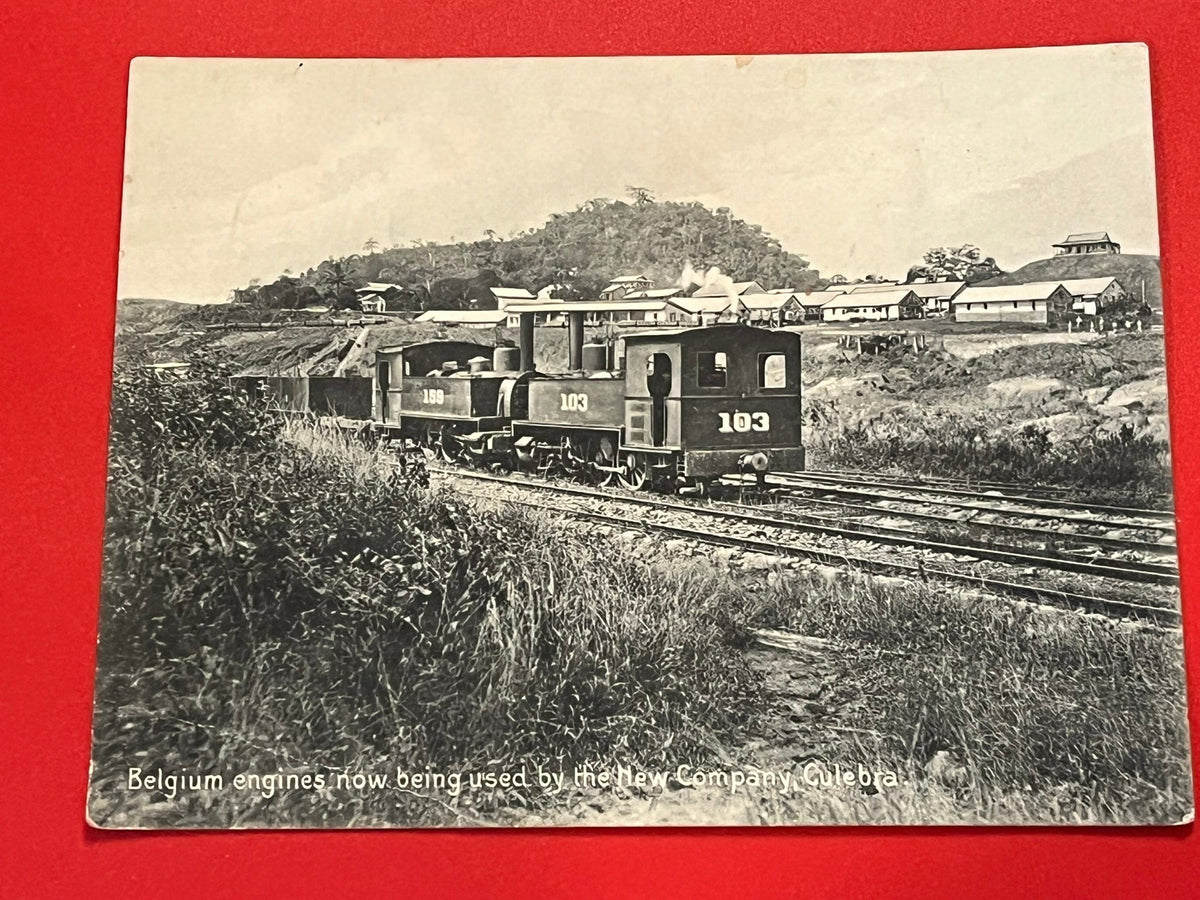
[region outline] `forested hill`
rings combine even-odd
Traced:
[[[631,202],[600,199],[588,201],[572,212],[555,214],[539,228],[502,238],[488,230],[480,240],[450,244],[419,243],[383,248],[369,239],[360,255],[327,260],[299,275],[285,274],[269,285],[253,285],[235,292],[237,300],[265,308],[301,307],[318,303],[342,306],[354,304],[354,289],[370,282],[390,282],[412,290],[400,302],[413,308],[482,307],[494,305],[487,287],[500,285],[526,288],[534,293],[551,282],[565,284],[567,298],[594,298],[615,275],[647,274],[659,285],[675,285],[687,262],[701,272],[715,265],[735,280],[756,280],[768,289],[778,287],[808,288],[816,285],[820,276],[804,259],[783,249],[778,241],[760,227],[736,218],[728,208],[710,209],[699,203],[657,202],[644,195]]]

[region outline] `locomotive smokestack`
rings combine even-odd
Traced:
[[[575,372],[583,369],[584,316],[582,311],[570,311],[568,315],[568,329],[569,371]]]
[[[534,312],[520,312],[519,344],[520,348],[520,370],[527,372],[534,371]]]

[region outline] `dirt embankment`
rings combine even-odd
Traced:
[[[1093,335],[1049,335],[1013,336],[1000,341],[966,341],[962,355],[948,342],[939,349],[917,354],[904,348],[877,356],[852,356],[832,344],[808,346],[804,373],[807,420],[818,427],[852,427],[896,416],[918,407],[925,412],[936,410],[959,416],[985,419],[1018,432],[1030,425],[1045,431],[1053,444],[1120,432],[1126,426],[1165,444],[1168,438],[1163,338],[1160,334],[1145,333],[1100,337]]]
[[[432,340],[470,341],[492,346],[507,343],[515,346],[519,337],[516,329],[449,327],[400,321],[346,327],[288,324],[264,330],[209,329],[180,314],[169,321],[147,321],[138,309],[138,315],[122,319],[118,331],[118,354],[144,354],[154,361],[188,360],[199,354],[215,355],[243,374],[264,375],[284,374],[341,375],[370,376],[376,351],[386,347]],[[535,336],[535,363],[540,371],[559,372],[567,370],[567,337],[565,327],[538,327]],[[587,329],[585,339],[594,340],[606,337],[606,329]]]

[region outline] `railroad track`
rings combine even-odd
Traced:
[[[844,507],[878,518],[928,521],[941,525],[1002,530],[1037,538],[1052,547],[1043,551],[1056,561],[1086,563],[1101,567],[1117,565],[1146,573],[1156,573],[1164,577],[1163,583],[1177,583],[1177,567],[1172,556],[1171,562],[1157,562],[1098,558],[1097,554],[1076,548],[1070,549],[1061,547],[1062,538],[1069,538],[1080,544],[1102,546],[1154,555],[1174,554],[1174,546],[1110,537],[1060,533],[1051,529],[1037,528],[1000,523],[976,523],[933,514],[905,512],[856,504],[834,503],[835,507]],[[783,522],[795,520],[830,526],[867,535],[891,536],[899,543],[912,543],[914,536],[911,530],[877,523],[865,523],[857,518],[834,518],[808,512],[789,511]],[[960,535],[953,541],[939,542],[985,558],[1003,560],[1002,556],[987,556],[991,551],[1025,553],[1022,549]],[[1134,576],[1125,580],[1156,580]]]
[[[619,527],[670,535],[719,546],[734,547],[770,555],[802,558],[829,565],[850,566],[877,573],[900,574],[985,588],[994,592],[1107,614],[1145,619],[1167,624],[1179,624],[1177,609],[1122,599],[1098,597],[1039,585],[1023,584],[982,574],[960,572],[926,565],[923,561],[913,563],[736,534],[726,530],[679,525],[575,507],[556,507],[537,501],[508,497],[505,501]],[[1178,574],[1167,567],[1121,561],[1087,561],[1042,557],[1012,549],[984,548],[947,544],[882,532],[845,529],[835,525],[778,518],[745,511],[680,503],[652,496],[608,492],[555,482],[540,482],[468,470],[435,469],[461,479],[505,484],[513,487],[696,516],[741,524],[899,546],[956,556],[969,556],[1014,565],[1051,567],[1063,571],[1125,581],[1178,584]]]
[[[853,502],[822,497],[796,497],[794,502],[846,510],[857,516],[906,520],[931,523],[949,529],[980,529],[1007,532],[1041,542],[1048,546],[1059,547],[1067,543],[1076,545],[1076,549],[1086,546],[1138,552],[1153,555],[1175,554],[1174,543],[1154,542],[1080,532],[1069,532],[1047,527],[1030,526],[998,521],[985,521],[929,512],[921,512],[885,506],[877,506],[867,502]],[[857,518],[851,517],[841,520],[850,528]]]
[[[1176,531],[1172,513],[1161,510],[1136,510],[1124,507],[1091,506],[1072,502],[1012,495],[985,495],[975,492],[929,487],[914,488],[883,483],[861,481],[822,474],[776,473],[768,476],[768,484],[810,494],[823,494],[852,499],[927,504],[1024,519],[1039,519],[1113,530],[1134,530],[1172,534]],[[1108,519],[1081,513],[1106,513]]]
[[[1066,497],[1078,493],[1078,488],[1058,485],[1036,484],[1024,484],[1012,482],[956,477],[922,475],[918,476],[906,476],[861,470],[839,469],[809,470],[801,474],[833,476],[846,481],[870,480],[891,485],[900,488],[942,487],[975,493],[984,492],[996,492],[1020,496],[1025,495],[1037,500],[1052,499],[1057,496]],[[1109,509],[1137,512],[1153,511],[1164,512],[1162,508],[1155,507],[1149,510],[1123,505],[1110,505]]]

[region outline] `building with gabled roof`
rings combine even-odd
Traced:
[[[691,296],[702,298],[733,296],[742,296],[766,293],[765,289],[756,281],[745,281],[741,282],[733,282],[729,288],[715,283],[702,286]]]
[[[1073,298],[1072,311],[1086,315],[1097,315],[1108,309],[1121,307],[1129,297],[1124,287],[1114,276],[1102,276],[1092,278],[1068,279],[1061,282],[1062,286],[1070,292]]]
[[[413,321],[420,323],[428,323],[448,325],[457,325],[475,328],[499,327],[506,323],[508,317],[504,310],[473,310],[438,309],[425,311]]]
[[[369,282],[362,287],[355,289],[355,293],[360,295],[367,294],[378,294],[383,295],[392,290],[403,291],[408,290],[402,285],[392,283],[376,282]]]
[[[951,301],[955,322],[1021,322],[1037,324],[1056,324],[1070,315],[1075,298],[1060,282],[1032,282],[1022,284],[987,286],[968,286]]]
[[[747,319],[750,323],[777,326],[795,323],[804,319],[805,311],[800,299],[803,293],[792,289],[776,289],[762,293],[743,294],[740,299],[747,312]]]
[[[749,313],[741,297],[732,298],[723,294],[717,297],[678,297],[667,300],[667,304],[680,312],[679,323],[691,325],[705,325],[735,322],[748,318]]]
[[[803,310],[803,317],[805,321],[820,321],[822,317],[822,310],[826,303],[845,293],[842,289],[827,289],[822,291],[800,292],[795,295]]]
[[[821,306],[821,319],[826,322],[878,321],[920,318],[924,315],[924,303],[909,286],[892,286],[891,290],[839,293]]]
[[[916,282],[904,285],[890,284],[868,283],[844,285],[840,289],[848,293],[858,294],[897,290],[899,288],[911,289],[922,301],[926,314],[939,315],[949,311],[951,299],[967,286],[963,281],[936,281],[934,282]]]
[[[1064,241],[1052,245],[1056,250],[1057,255],[1071,254],[1106,253],[1121,253],[1120,245],[1111,239],[1107,232],[1090,232],[1086,233],[1069,234]]]
[[[610,282],[600,293],[600,299],[607,301],[619,300],[625,298],[628,294],[653,288],[653,280],[644,275],[634,275],[632,276],[620,276],[613,278]]]

